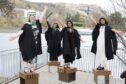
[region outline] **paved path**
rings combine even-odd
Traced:
[[[55,67],[51,67],[51,72],[48,72],[48,67],[46,66],[36,71],[38,73],[40,73],[39,84],[95,84],[93,80],[93,74],[89,73],[82,72],[78,71],[77,73],[77,77],[75,82],[70,83],[66,83],[64,82],[58,81],[58,77],[57,68]],[[110,77],[110,84],[124,84],[124,80],[114,78]],[[104,81],[104,77],[100,77],[97,79],[101,80],[99,82],[99,84],[104,84],[103,81],[104,83],[103,79]],[[16,80],[11,83],[8,84],[19,84],[19,79]]]

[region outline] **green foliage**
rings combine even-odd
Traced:
[[[80,27],[85,26],[85,17],[81,15],[81,14],[77,12],[76,14],[72,16],[72,20],[74,23],[74,25]]]
[[[80,17],[81,15],[77,12],[72,18],[73,21],[79,22],[80,21]]]
[[[114,13],[109,16],[110,20],[109,21],[111,26],[112,24],[112,27],[117,29],[124,30],[126,29],[126,22],[125,24],[126,18],[123,18],[121,13],[120,12],[116,12]]]
[[[0,10],[1,14],[5,16],[9,16],[13,10],[14,8],[14,4],[8,0],[0,0]]]
[[[0,21],[0,27],[3,28],[10,28],[17,27],[21,27],[24,22],[25,21],[20,18],[16,18],[4,17],[0,17],[1,18]]]
[[[71,20],[74,21],[70,18],[72,17],[71,14],[67,13],[69,14],[66,14],[65,22],[66,21]]]

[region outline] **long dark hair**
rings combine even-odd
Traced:
[[[68,23],[70,22],[72,26],[73,29],[73,25],[74,26],[72,21],[70,20],[68,20],[66,24],[69,29]]]
[[[56,24],[56,28],[59,29],[59,27],[58,23],[55,23],[52,25]]]
[[[104,20],[105,21],[105,25],[108,25],[108,22],[106,18],[103,17],[99,19],[99,24],[102,25],[101,20]]]

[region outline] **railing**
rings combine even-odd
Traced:
[[[22,72],[22,65],[23,67],[22,59],[20,53],[16,48],[15,50],[13,50],[1,52],[0,57],[0,79],[1,77],[4,79],[0,80],[0,84],[2,84],[2,82],[7,82],[13,79],[18,78],[18,74],[21,70]],[[87,72],[91,73],[94,68],[95,62],[95,55],[90,52],[90,47],[82,47],[80,51],[81,51],[82,57],[81,59],[75,61],[71,66],[78,68],[78,70],[85,71],[83,72]],[[115,57],[113,60],[109,61],[109,68],[112,72],[112,76],[118,78],[123,71],[125,70],[125,66],[120,59],[116,56]],[[47,46],[43,46],[43,54],[37,57],[37,67],[40,67],[47,64],[48,60]],[[117,56],[118,55],[121,59],[123,59],[121,58],[126,59],[126,53],[121,50],[118,50]],[[62,55],[61,57],[60,55],[59,60],[61,63],[62,66],[64,63]]]
[[[18,78],[18,73],[23,70],[22,66],[23,68],[22,58],[20,52],[19,53],[18,49],[14,49],[10,50],[0,51],[0,84],[4,84],[14,79]],[[43,54],[38,56],[37,55],[37,59],[36,66],[34,67],[38,68],[43,66],[47,64],[48,60],[48,56],[46,55],[48,55],[46,51],[47,51],[46,46],[43,46],[44,50],[43,48]]]
[[[89,47],[82,47],[81,50],[82,58],[78,60],[75,61],[71,66],[78,68],[78,70],[86,72],[90,72],[88,73],[92,72],[93,68],[94,70],[95,62],[95,56],[92,52],[91,54],[91,48]],[[108,69],[112,71],[112,76],[116,78],[119,78],[121,73],[125,70],[126,70],[125,66],[126,68],[126,66],[122,61],[122,60],[126,60],[126,53],[124,51],[120,50],[117,51],[117,56],[114,56],[114,59],[109,61],[108,61],[107,65],[108,63]],[[62,63],[60,64],[63,64],[63,60],[61,56],[60,58],[59,58]],[[117,57],[118,55],[119,57]],[[118,58],[120,57],[120,59]]]

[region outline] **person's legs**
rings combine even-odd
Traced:
[[[29,63],[26,61],[24,61],[24,72],[29,72]]]
[[[54,58],[54,61],[58,61],[58,54],[56,53],[53,54]]]
[[[103,61],[102,66],[106,69],[108,69],[107,65],[108,63],[108,61],[106,57],[105,57]]]
[[[96,65],[95,67],[99,70],[103,70],[106,64],[106,56],[105,52],[106,54],[105,49],[105,35],[104,37],[105,33],[105,28],[103,27],[101,27],[103,30],[99,32],[99,35],[97,39],[97,47],[96,45],[97,48],[96,57],[95,61]]]
[[[24,68],[24,72],[27,72],[25,73],[29,72],[33,72],[34,71],[34,67],[32,63],[32,60],[27,60],[29,61],[25,61],[24,64],[25,64]]]
[[[30,71],[30,72],[34,72],[35,68],[34,66],[34,62],[31,60],[29,60],[28,65],[30,67],[28,67]]]
[[[49,61],[54,61],[54,58],[53,53],[50,53],[50,56]]]
[[[99,43],[96,54],[95,61],[95,68],[100,69],[98,70],[103,70],[104,68],[105,66],[106,68],[107,63],[107,59],[105,55],[105,50],[104,46],[101,45],[101,49],[100,46],[100,41]]]
[[[99,67],[101,65],[101,61],[102,59],[97,55],[96,54],[95,61],[95,68]]]
[[[99,56],[97,55],[95,59],[95,68],[98,68],[105,69],[103,68],[107,69],[107,58],[106,57],[102,55],[103,56]]]
[[[70,58],[71,60],[70,55],[65,55],[64,57],[65,63],[64,67],[69,68],[70,67],[70,63],[71,62]]]
[[[37,59],[38,61],[37,56],[32,60],[31,65],[31,67],[37,68]]]
[[[58,61],[58,57],[56,53],[50,53],[50,61]]]

